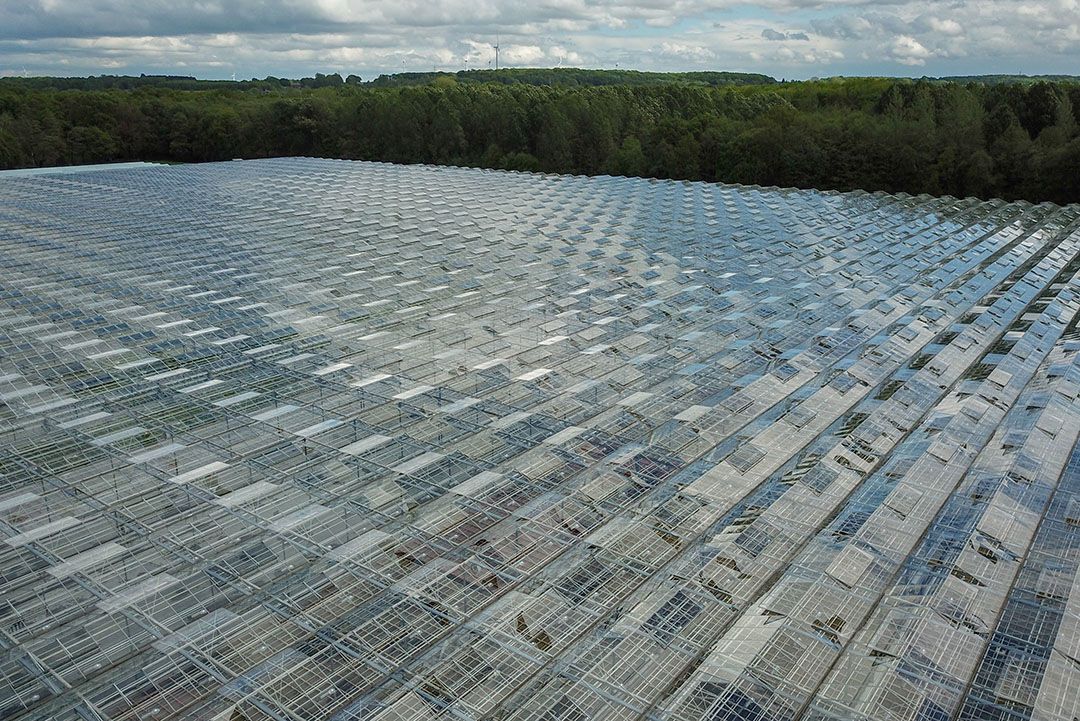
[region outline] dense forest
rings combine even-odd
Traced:
[[[248,157],[300,155],[449,164],[568,173],[629,175],[845,190],[862,189],[1080,203],[1080,82],[953,82],[864,78],[781,83],[765,76],[714,73],[674,75],[661,82],[652,74],[626,71],[502,70],[427,74],[362,82],[357,76],[323,75],[301,80],[204,81],[188,78],[0,79],[0,168],[12,168],[131,160],[204,161]]]

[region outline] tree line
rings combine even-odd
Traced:
[[[393,87],[409,85],[426,84],[445,78],[461,83],[492,83],[554,86],[659,85],[682,84],[713,86],[759,85],[776,83],[776,79],[764,74],[715,71],[681,72],[654,72],[620,69],[542,68],[504,68],[499,70],[485,69],[464,70],[453,73],[443,71],[421,72],[405,72],[379,76],[366,84],[379,87]]]
[[[779,83],[770,80],[713,84],[703,81],[584,83],[540,83],[541,77],[462,82],[453,73],[396,85],[344,81],[340,76],[318,76],[309,83],[271,79],[188,89],[179,79],[167,83],[141,82],[129,87],[73,87],[17,79],[0,81],[0,169],[133,160],[190,162],[295,155],[446,164],[562,173],[609,174],[829,189],[941,194],[1080,203],[1080,84],[1069,82],[999,83],[993,84],[861,78]]]

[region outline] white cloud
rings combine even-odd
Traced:
[[[512,64],[526,65],[538,63],[546,59],[546,55],[543,49],[536,45],[511,45],[511,46],[500,46],[500,58],[506,62]]]
[[[955,20],[951,19],[941,19],[934,17],[930,17],[927,21],[931,29],[944,35],[953,36],[961,35],[963,32],[963,26]]]
[[[684,43],[664,41],[660,44],[659,50],[662,55],[671,58],[684,59],[694,61],[708,61],[716,58],[716,54],[708,48],[703,46]]]
[[[921,66],[925,64],[927,58],[931,56],[931,52],[916,39],[910,36],[903,35],[895,38],[890,49],[890,55],[898,62],[904,65],[915,66]]]

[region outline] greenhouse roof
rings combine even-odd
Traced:
[[[254,721],[488,719],[531,721],[751,719],[1074,719],[1080,712],[1080,351],[1080,208],[969,199],[831,193],[608,177],[590,178],[311,159],[279,159],[198,165],[101,168],[80,173],[0,177],[0,659],[0,719]]]

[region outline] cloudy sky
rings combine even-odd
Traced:
[[[486,68],[495,59],[491,46],[498,36],[504,66],[570,66],[659,70],[731,70],[760,72],[787,78],[839,75],[943,75],[996,73],[1080,73],[1080,0],[766,0],[752,4],[725,0],[0,0],[0,75],[61,75],[170,73],[208,78],[297,77],[323,72],[355,73],[367,80],[384,71]]]

